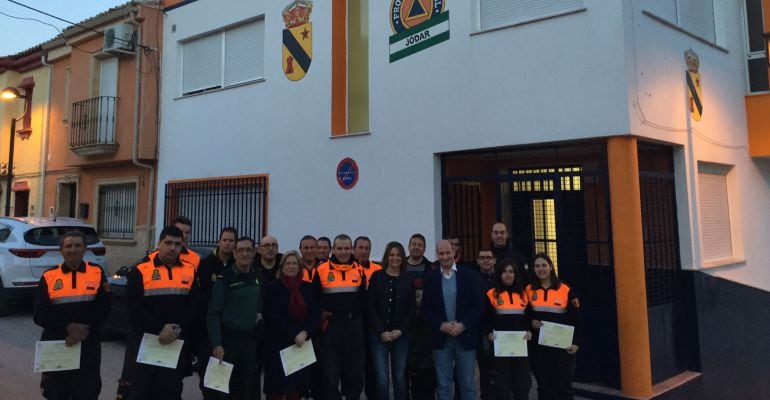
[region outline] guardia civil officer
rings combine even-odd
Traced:
[[[235,246],[235,264],[223,272],[223,277],[215,282],[208,308],[207,325],[209,337],[213,347],[212,356],[222,361],[226,361],[234,365],[229,388],[230,394],[228,398],[235,400],[250,400],[259,397],[259,382],[254,379],[257,356],[258,337],[256,326],[261,317],[262,305],[262,287],[261,276],[252,264],[256,252],[254,240],[245,236],[238,239]],[[208,359],[202,361],[208,364]]]
[[[71,231],[64,234],[60,243],[60,252],[64,260],[61,264],[44,272],[36,291],[34,305],[34,322],[43,328],[40,341],[57,340],[65,340],[66,346],[81,345],[80,369],[76,370],[49,372],[44,372],[41,381],[42,394],[46,399],[67,400],[72,399],[97,400],[101,389],[100,366],[101,356],[101,346],[98,334],[99,326],[107,319],[110,309],[109,288],[102,267],[82,260],[86,249],[86,237],[79,231]]]

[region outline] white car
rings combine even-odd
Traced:
[[[63,262],[59,249],[60,238],[69,231],[78,230],[86,236],[87,251],[84,256],[85,261],[101,265],[106,272],[105,255],[107,251],[93,227],[74,218],[22,217],[0,217],[0,315],[10,313],[11,300],[32,298],[35,290],[44,271]]]

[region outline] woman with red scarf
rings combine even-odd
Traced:
[[[263,314],[265,321],[264,353],[266,357],[264,390],[270,400],[298,400],[301,393],[309,389],[309,383],[312,382],[311,368],[305,368],[288,376],[284,374],[279,351],[292,345],[309,345],[311,337],[315,334],[320,322],[320,309],[312,285],[302,280],[302,259],[296,251],[288,251],[282,258],[277,279],[265,286]]]

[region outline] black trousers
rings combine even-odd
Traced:
[[[223,329],[222,335],[223,345],[225,352],[224,361],[234,365],[229,387],[230,395],[221,392],[210,390],[208,398],[219,400],[229,399],[230,400],[252,400],[261,398],[259,391],[259,383],[254,380],[256,367],[258,344],[258,339],[255,330],[243,331],[239,331]],[[210,360],[207,358],[205,364]]]
[[[323,355],[321,359],[321,370],[323,382],[323,400],[340,400],[342,395],[348,400],[359,399],[364,385],[365,349],[363,319],[359,314],[351,318],[334,316],[331,320],[321,340],[321,351]],[[341,381],[341,390],[337,389]]]
[[[176,368],[173,369],[137,363],[136,359],[143,334],[129,333],[126,345],[126,354],[124,362],[129,364],[124,366],[123,371],[124,376],[121,383],[124,400],[144,400],[148,399],[159,400],[180,400],[182,392],[186,354],[182,353]]]
[[[491,374],[495,357],[491,342],[486,335],[482,335],[476,351],[476,355],[479,372],[480,400],[487,400],[492,399],[493,388],[492,383],[492,378]]]
[[[499,357],[494,359],[491,374],[491,383],[494,390],[494,400],[527,400],[531,386],[531,379],[529,361],[528,357]]]
[[[573,400],[573,395],[571,384],[573,379],[575,366],[575,356],[568,353],[563,349],[549,347],[532,344],[529,349],[531,368],[538,385],[538,400]]]
[[[81,366],[79,370],[48,372],[43,373],[40,386],[44,397],[49,400],[98,400],[101,389],[100,364],[101,360],[101,343],[97,340],[81,344]]]

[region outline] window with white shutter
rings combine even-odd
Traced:
[[[182,43],[182,95],[189,95],[239,84],[258,80],[264,77],[264,19],[259,19],[202,36]]]
[[[710,42],[716,42],[716,35],[714,5],[713,0],[644,0],[643,4],[644,9],[658,17],[678,26],[687,31]]]
[[[480,29],[484,30],[502,26],[511,25],[560,14],[566,12],[577,10],[583,7],[583,0],[478,0],[479,4],[479,9]]]
[[[698,182],[701,232],[702,254],[704,262],[733,259],[733,253],[727,183],[727,173],[729,167],[715,164],[699,163]]]

